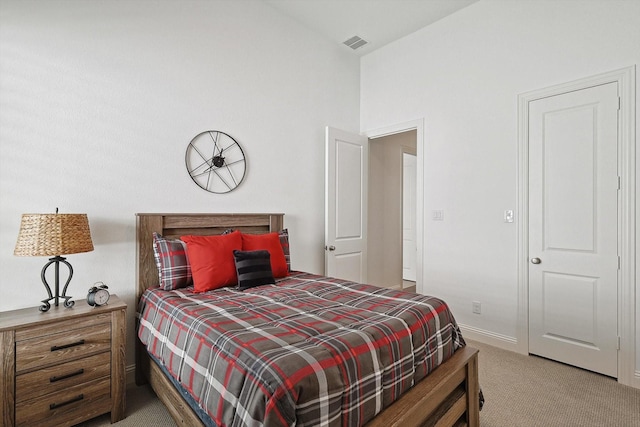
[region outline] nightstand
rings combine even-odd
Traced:
[[[124,418],[125,404],[125,324],[126,304],[115,295],[111,295],[108,305],[94,308],[88,305],[86,300],[77,300],[72,308],[52,307],[48,312],[42,313],[36,308],[22,309],[0,313],[0,365],[2,380],[0,387],[0,418],[3,426],[71,426],[109,412],[112,424]]]

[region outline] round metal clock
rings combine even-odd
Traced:
[[[244,152],[236,140],[227,134],[220,131],[211,130],[202,132],[194,137],[189,144],[186,151],[185,160],[187,170],[192,180],[201,188],[212,193],[227,193],[237,188],[244,178],[246,169],[246,162]]]

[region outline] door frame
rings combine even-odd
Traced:
[[[520,216],[518,231],[518,282],[517,341],[516,347],[518,352],[525,354],[529,353],[528,335],[529,291],[529,220],[528,215],[529,193],[529,148],[528,133],[529,103],[539,99],[603,84],[614,82],[618,84],[620,103],[618,126],[618,169],[621,182],[618,203],[618,249],[620,257],[620,268],[618,274],[618,333],[619,341],[618,364],[618,382],[640,389],[640,377],[635,372],[635,306],[636,302],[635,281],[636,192],[635,187],[636,156],[635,149],[635,65],[629,67],[518,95],[518,204]]]
[[[424,118],[410,121],[362,132],[363,135],[370,139],[374,139],[386,136],[416,130],[416,158],[417,162],[416,175],[416,243],[417,247],[416,258],[416,293],[423,293],[423,242],[424,218],[423,214],[424,210],[424,140]]]

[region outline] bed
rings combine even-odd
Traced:
[[[297,375],[306,370],[295,365],[297,358],[272,345],[273,337],[283,328],[293,328],[294,334],[309,328],[314,329],[300,345],[327,340],[327,335],[337,335],[336,330],[322,331],[322,339],[317,334],[319,327],[315,322],[297,323],[301,316],[308,320],[308,314],[293,313],[301,303],[311,307],[319,301],[344,300],[343,291],[360,295],[359,307],[366,305],[377,316],[387,316],[388,308],[378,306],[392,297],[411,305],[410,299],[415,298],[422,304],[427,297],[373,287],[295,271],[276,283],[240,292],[232,288],[199,294],[184,288],[161,304],[175,304],[170,308],[152,307],[151,301],[159,300],[158,273],[153,248],[153,232],[170,239],[186,235],[207,236],[223,234],[230,229],[253,235],[283,231],[284,214],[196,214],[184,213],[166,214],[136,214],[137,263],[137,296],[141,306],[138,312],[136,358],[136,383],[148,382],[178,425],[199,426],[225,424],[224,420],[232,419],[240,425],[265,424],[400,426],[479,426],[480,394],[478,375],[477,350],[465,345],[454,321],[444,328],[451,336],[440,341],[429,351],[432,338],[424,338],[421,345],[414,345],[416,331],[405,324],[405,318],[389,321],[391,332],[376,330],[357,314],[344,314],[341,307],[317,308],[313,310],[333,313],[332,322],[337,323],[345,317],[350,324],[358,324],[362,335],[377,337],[375,343],[384,343],[384,350],[376,346],[375,357],[355,349],[372,345],[370,341],[342,341],[348,348],[341,357],[366,377],[347,380],[343,365],[336,362],[336,353],[328,358],[326,348],[335,351],[338,344],[327,345],[314,360],[333,373],[322,374],[325,384],[314,384],[319,375]],[[208,371],[203,366],[176,374],[176,363],[181,366],[185,363],[172,361],[174,353],[169,356],[156,349],[158,342],[170,342],[170,338],[154,339],[156,332],[148,318],[161,318],[158,314],[174,310],[174,306],[185,305],[190,311],[199,313],[204,306],[227,312],[234,310],[228,307],[259,307],[251,311],[268,318],[271,312],[259,308],[265,299],[277,301],[280,318],[296,320],[291,323],[269,320],[279,328],[268,340],[256,340],[254,335],[249,336],[250,344],[236,343],[238,360],[245,364],[243,346],[260,342],[261,356],[252,362],[254,367],[265,355],[276,354],[278,359],[288,361],[277,367],[282,371],[268,384],[249,376],[239,386],[245,391],[229,392],[227,379],[217,378],[222,358],[213,362]],[[207,392],[215,397],[195,396],[193,380],[187,381],[184,377],[193,377],[198,370],[207,381],[218,385]],[[386,353],[401,353],[400,360],[378,368],[375,374],[363,374],[370,364],[385,362]],[[404,344],[388,344],[390,335],[402,335],[403,330],[411,331],[412,337],[404,337]],[[287,392],[293,393],[301,420],[293,419],[287,402],[293,399]],[[435,321],[451,316],[443,302]],[[264,401],[265,408],[246,408],[253,400]],[[303,351],[298,348],[293,352],[307,356],[315,351],[305,347]],[[231,409],[215,404],[222,400],[233,402]],[[413,365],[411,376],[402,371],[407,365]],[[186,329],[198,329],[199,317]],[[423,353],[438,353],[438,357],[414,356]],[[413,313],[414,307],[407,305],[401,313]],[[225,338],[218,347],[235,345]],[[235,418],[225,418],[227,409],[235,412]],[[214,406],[204,410],[202,404],[211,400]],[[368,392],[372,383],[381,389],[377,392]],[[284,307],[285,301],[293,301],[294,307]],[[249,331],[255,331],[252,324],[244,323]],[[324,391],[317,398],[318,386]],[[349,391],[336,392],[340,386]],[[287,385],[275,388],[271,383]],[[257,415],[263,414],[266,418],[261,421]],[[441,304],[435,299],[428,304]],[[436,367],[434,359],[442,359]],[[342,289],[339,294],[332,286]],[[256,382],[259,386],[245,387]]]

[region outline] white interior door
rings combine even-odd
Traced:
[[[368,182],[368,138],[328,127],[326,133],[325,209],[325,275],[363,283],[367,278],[367,204]]]
[[[417,251],[416,234],[416,198],[417,194],[416,189],[417,156],[409,153],[403,152],[403,176],[402,187],[403,195],[402,199],[403,231],[403,280],[416,282],[416,255]]]
[[[529,279],[529,352],[617,378],[618,231],[617,117],[618,105],[617,83],[611,83],[530,102],[529,117]]]

